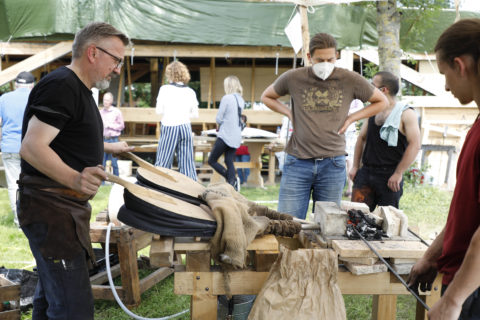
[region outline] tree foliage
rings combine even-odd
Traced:
[[[400,39],[400,44],[403,49],[407,51],[412,48],[408,47],[407,41],[401,41],[405,39],[409,39],[409,43],[413,43],[418,42],[415,40],[421,41],[425,35],[426,30],[432,26],[434,22],[434,18],[438,15],[441,9],[446,8],[452,8],[452,3],[448,0],[400,0],[397,7],[402,19],[407,27],[401,30]]]

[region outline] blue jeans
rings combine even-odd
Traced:
[[[301,219],[305,219],[308,207],[311,194],[314,201],[328,201],[335,202],[340,205],[342,193],[346,180],[346,164],[345,155],[320,159],[299,159],[289,154],[287,154],[283,170],[279,194],[279,198],[278,211],[290,214]]]
[[[114,155],[108,153],[104,153],[103,162],[103,167],[105,168],[107,159],[108,160],[111,160],[112,170],[113,168],[113,174],[117,176],[119,175],[118,165],[117,162],[117,158],[113,156]],[[119,142],[119,138],[117,137],[112,137],[108,139],[104,139],[104,142],[111,143]]]
[[[87,256],[85,250],[73,259],[55,260],[51,258],[45,258],[40,252],[40,245],[45,238],[48,228],[46,224],[30,224],[21,228],[29,240],[30,247],[36,261],[39,278],[35,292],[33,303],[33,307],[32,320],[87,320],[94,319],[94,303],[91,288],[87,263]]]
[[[236,181],[236,173],[234,165],[234,160],[235,156],[236,148],[232,148],[227,145],[221,138],[217,138],[212,150],[208,159],[208,164],[218,173],[225,178],[226,181],[233,186]],[[224,157],[224,161],[227,168],[217,162],[223,153]]]
[[[18,227],[18,220],[16,206],[16,195],[18,187],[17,182],[19,178],[20,172],[21,171],[20,164],[20,157],[19,153],[2,153],[2,158],[5,171],[6,178],[10,203],[11,208],[14,215],[14,222]]]
[[[239,175],[240,183],[242,184],[246,182],[248,178],[250,171],[250,169],[246,168],[238,168],[237,171],[238,177]],[[236,155],[235,157],[235,161],[238,162],[250,162],[250,155]]]

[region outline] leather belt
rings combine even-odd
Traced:
[[[41,188],[40,190],[49,192],[69,197],[74,198],[81,201],[86,201],[92,198],[92,196],[76,191],[72,189],[64,188]]]

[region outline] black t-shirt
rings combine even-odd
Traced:
[[[91,90],[86,87],[72,70],[66,67],[61,67],[44,77],[33,89],[30,94],[24,116],[22,130],[22,140],[26,133],[29,120],[34,115],[41,121],[61,130],[50,145],[50,146],[67,165],[80,172],[86,167],[91,167],[102,163],[104,149],[103,144],[103,125],[100,113],[93,98]],[[30,175],[45,176],[22,159],[21,164],[22,173]]]
[[[388,146],[387,142],[380,138],[380,130],[382,125],[379,126],[375,124],[375,116],[373,116],[368,119],[368,124],[366,142],[362,160],[363,164],[368,167],[382,167],[395,169],[402,158],[408,145],[407,137],[398,130],[398,139],[397,146]]]

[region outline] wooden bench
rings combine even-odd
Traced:
[[[283,238],[276,238],[270,235],[255,239],[247,249],[253,262],[249,268],[245,270],[224,272],[217,267],[211,265],[211,260],[208,243],[192,241],[174,241],[172,250],[176,253],[186,253],[186,264],[175,266],[174,293],[181,295],[191,295],[191,319],[201,320],[217,319],[217,303],[218,295],[230,294],[235,295],[254,295],[259,293],[269,274],[269,270],[277,256],[279,242],[293,249],[303,246],[297,239]],[[410,294],[400,282],[388,272],[384,272],[359,276],[354,275],[345,269],[339,268],[337,280],[342,294],[349,294],[374,295],[372,310],[372,320],[396,320],[396,303],[397,295],[406,295]],[[441,279],[439,276],[434,282],[432,291],[421,296],[431,307],[440,297]],[[416,320],[426,319],[426,312],[418,302],[416,312]],[[225,289],[228,281],[229,292]]]

